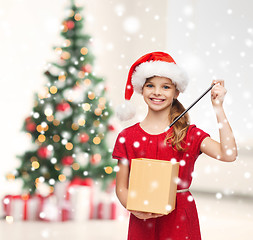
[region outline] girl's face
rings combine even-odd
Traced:
[[[175,86],[169,78],[156,76],[151,78],[150,78],[144,83],[142,94],[144,98],[144,100],[147,104],[150,110],[157,111],[161,111],[166,109],[172,105],[173,99],[175,99],[178,97],[179,93]]]

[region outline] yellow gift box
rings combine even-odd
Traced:
[[[128,193],[127,204],[127,209],[130,210],[155,213],[160,214],[168,214],[175,209],[177,187],[177,183],[179,168],[179,163],[161,160],[150,159],[142,158],[132,159],[131,165],[131,169],[129,179]]]

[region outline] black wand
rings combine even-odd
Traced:
[[[170,128],[183,116],[194,106],[197,102],[211,90],[215,84],[212,84],[198,99],[194,102],[181,114],[172,122],[166,130]]]

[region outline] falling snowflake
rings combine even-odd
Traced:
[[[133,145],[134,145],[135,149],[136,148],[140,147],[140,143],[136,141],[135,141]]]
[[[119,140],[120,143],[125,143],[125,138],[124,137],[120,137]]]
[[[131,17],[128,17],[124,20],[123,25],[124,30],[128,33],[133,34],[138,32],[140,28],[140,21],[138,20],[139,19],[133,16],[129,16]]]

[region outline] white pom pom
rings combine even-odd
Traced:
[[[124,101],[126,102],[120,105],[116,108],[116,114],[118,118],[122,121],[126,121],[129,120],[135,116],[135,109],[133,105],[128,101]]]

